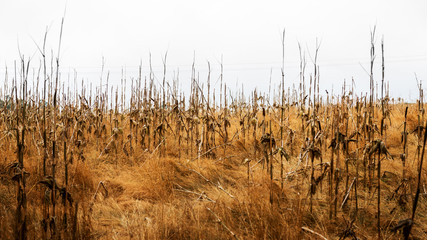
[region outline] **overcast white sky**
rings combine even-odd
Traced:
[[[61,57],[61,68],[63,73],[77,69],[80,78],[98,83],[101,70],[102,57],[105,57],[105,68],[111,72],[111,80],[117,82],[122,67],[126,67],[128,77],[135,76],[140,60],[147,72],[149,52],[156,70],[161,69],[163,55],[167,52],[168,77],[172,78],[173,70],[180,69],[180,83],[185,88],[189,83],[189,74],[194,52],[201,79],[206,79],[205,71],[208,60],[212,64],[214,82],[219,74],[219,63],[222,54],[225,70],[225,78],[229,86],[234,87],[238,81],[239,87],[243,82],[246,91],[256,87],[264,91],[268,90],[268,84],[271,68],[273,84],[278,85],[280,81],[281,51],[281,31],[286,28],[285,51],[286,86],[298,82],[298,41],[307,53],[314,51],[317,37],[321,43],[319,61],[321,76],[321,90],[340,87],[344,79],[355,79],[358,92],[368,90],[369,78],[360,64],[368,69],[370,45],[370,30],[377,25],[377,70],[380,66],[380,40],[383,35],[385,40],[386,74],[393,96],[415,99],[417,94],[414,72],[423,80],[427,80],[427,0],[400,1],[390,0],[375,1],[371,0],[283,1],[229,1],[217,0],[213,1],[189,0],[173,1],[147,0],[143,1],[75,0],[47,0],[31,1],[0,1],[0,80],[6,66],[13,67],[13,60],[18,59],[18,41],[22,53],[32,57],[33,67],[37,68],[40,57],[33,39],[41,45],[46,26],[49,28],[47,48],[56,52],[61,18],[66,10]],[[375,75],[376,80],[380,80],[380,70]]]

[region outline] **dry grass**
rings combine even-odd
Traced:
[[[167,139],[167,156],[160,157],[136,145],[132,156],[126,156],[121,150],[116,157],[113,150],[99,158],[93,133],[86,134],[87,143],[84,148],[85,160],[78,160],[76,156],[69,168],[69,190],[75,200],[79,202],[78,232],[81,239],[91,238],[100,239],[226,239],[235,237],[241,239],[317,239],[316,235],[301,229],[305,227],[330,239],[338,238],[349,228],[359,239],[370,239],[376,237],[376,195],[363,188],[363,182],[359,183],[359,208],[356,216],[353,192],[348,202],[332,220],[328,218],[328,189],[327,176],[314,195],[313,213],[308,208],[309,170],[305,170],[305,160],[299,162],[298,157],[304,137],[293,109],[289,128],[296,129],[295,152],[284,165],[284,171],[287,175],[282,190],[280,186],[280,171],[278,157],[274,162],[274,180],[272,185],[261,161],[262,153],[258,153],[259,159],[254,159],[254,139],[248,137],[244,145],[241,140],[235,141],[227,148],[226,157],[222,156],[222,150],[216,150],[218,157],[194,159],[187,155],[178,160],[175,153],[178,146],[172,137]],[[384,239],[396,239],[399,235],[389,230],[400,220],[406,218],[410,212],[415,183],[414,179],[417,173],[415,157],[417,139],[413,133],[408,136],[409,153],[408,160],[408,199],[404,202],[394,192],[401,182],[402,165],[399,158],[383,160],[381,216]],[[40,170],[41,156],[37,156],[35,146],[28,140],[24,158],[26,170],[31,173],[27,180],[28,216],[28,233],[31,238],[41,236],[42,203],[43,187],[36,183],[42,179]],[[0,152],[3,157],[0,163],[1,181],[0,189],[1,217],[0,234],[4,240],[11,238],[13,230],[13,215],[16,204],[14,186],[8,174],[7,165],[15,160],[15,148],[10,140],[2,141]],[[392,155],[397,155],[401,152],[400,133],[402,129],[402,104],[392,105],[392,118],[387,137],[387,145]],[[426,238],[426,198],[424,193],[421,198],[412,235],[416,239]],[[408,120],[408,130],[416,127],[416,113],[411,105]],[[250,158],[251,175],[249,185],[247,179],[247,165],[242,163],[245,158]],[[229,132],[233,133],[239,130],[238,119],[233,119]],[[339,204],[344,196],[344,184],[340,183]],[[63,170],[58,172],[58,184],[63,185]],[[330,150],[323,153],[323,162],[330,158]],[[356,175],[354,162],[350,167],[350,176]],[[121,122],[124,132],[128,132],[125,122]],[[270,190],[273,194],[273,204],[269,202]],[[320,171],[315,171],[315,177],[320,176]],[[98,186],[101,181],[106,188]],[[361,171],[358,179],[363,179]],[[423,179],[427,178],[424,170]],[[60,163],[58,169],[64,168]],[[103,144],[107,144],[107,136]]]

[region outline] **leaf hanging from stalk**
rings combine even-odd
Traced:
[[[290,160],[290,156],[289,155],[283,148],[284,147],[278,147],[273,153],[273,154],[277,154],[278,153],[288,161]]]

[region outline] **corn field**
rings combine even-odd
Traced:
[[[301,50],[299,85],[287,88],[283,63],[279,87],[268,92],[261,92],[255,89],[248,95],[241,89],[233,92],[223,78],[223,65],[219,74],[220,88],[214,89],[210,62],[208,76],[201,76],[193,63],[191,79],[167,79],[167,55],[163,56],[163,75],[139,72],[134,78],[122,78],[121,82],[131,82],[130,96],[122,87],[112,85],[109,79],[100,78],[98,87],[64,77],[60,71],[60,41],[57,56],[50,56],[43,43],[38,47],[41,62],[34,62],[23,56],[6,73],[0,91],[0,239],[343,239],[427,239],[426,172],[423,163],[427,135],[422,82],[417,80],[419,97],[416,103],[408,103],[389,95],[389,85],[385,78],[384,45],[376,46],[374,30],[371,37],[369,78],[357,81],[370,81],[370,93],[355,93],[355,80],[338,91],[324,94],[319,91],[321,69],[317,63],[318,45],[312,61],[307,61]],[[374,79],[373,67],[377,64],[382,65],[382,79]],[[192,86],[188,94],[179,87],[178,80]],[[72,92],[67,85],[82,86]],[[284,49],[286,35],[283,31],[282,45]],[[314,71],[306,73],[308,67]]]

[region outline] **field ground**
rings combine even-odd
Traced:
[[[228,118],[224,118],[224,110],[217,109],[213,122],[225,122],[217,128],[227,126],[228,141],[221,138],[219,129],[206,135],[204,112],[201,108],[197,119],[179,122],[180,116],[189,116],[195,112],[182,110],[174,111],[172,106],[165,113],[166,129],[148,129],[147,134],[141,134],[146,116],[151,116],[153,125],[161,123],[161,111],[116,114],[89,108],[64,109],[57,113],[57,158],[53,161],[50,153],[46,163],[47,175],[51,175],[51,164],[55,162],[57,189],[51,191],[43,174],[42,108],[27,107],[29,117],[23,155],[25,170],[29,174],[25,182],[27,236],[31,239],[47,238],[106,239],[343,239],[377,239],[378,203],[378,174],[367,166],[369,155],[365,145],[369,143],[367,133],[361,130],[358,142],[350,142],[347,151],[339,146],[334,149],[331,145],[337,121],[339,132],[348,135],[356,130],[357,122],[362,130],[363,107],[358,116],[356,106],[346,103],[321,106],[317,112],[322,128],[314,129],[323,136],[316,144],[316,151],[310,151],[311,123],[303,118],[298,107],[287,107],[284,112],[284,147],[280,149],[280,108],[266,107],[264,117],[261,106],[252,118],[240,119],[253,108],[245,107],[228,110]],[[389,115],[385,122],[387,128],[382,138],[390,154],[381,154],[380,198],[380,215],[381,237],[386,240],[400,238],[402,229],[391,231],[400,221],[411,217],[417,184],[418,164],[417,146],[422,144],[422,134],[411,133],[418,125],[418,105],[398,103],[388,105]],[[8,129],[7,116],[14,113],[4,108],[0,128],[4,133],[0,142],[0,235],[1,239],[13,238],[16,231],[17,184],[11,164],[17,161],[16,133]],[[412,239],[427,239],[426,170],[422,171],[422,187],[411,235]],[[405,106],[409,106],[407,121],[407,160],[404,174],[400,155],[403,150],[402,137]],[[64,185],[74,201],[62,201],[60,196],[53,199],[52,191],[59,191]],[[268,134],[271,130],[276,145],[270,148]],[[334,178],[330,178],[331,158],[335,161]],[[51,132],[47,149],[51,150],[55,138]],[[380,110],[376,109],[376,118],[372,122],[380,125]],[[314,157],[313,184],[311,180],[312,153]],[[68,146],[65,155],[68,160],[64,161],[64,141]],[[274,160],[272,166],[265,162],[265,158]],[[377,140],[381,133],[373,131]],[[187,132],[181,123],[187,123]],[[69,137],[63,139],[64,130]],[[347,172],[345,159],[349,159]],[[377,153],[370,157],[375,161]]]

